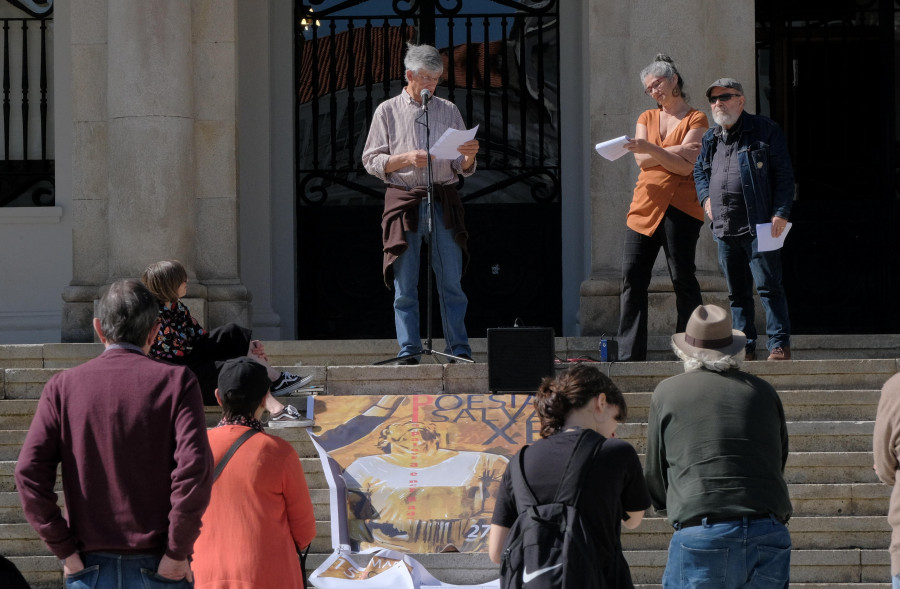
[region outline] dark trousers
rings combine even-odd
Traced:
[[[766,316],[767,346],[770,351],[777,347],[790,347],[790,321],[785,292],[782,283],[781,250],[758,252],[758,239],[748,233],[737,237],[714,238],[718,246],[718,258],[728,286],[733,328],[744,332],[747,338],[746,350],[755,350],[758,336],[755,323],[755,311],[753,295],[754,282]]]
[[[647,236],[626,228],[623,258],[623,283],[620,303],[619,346],[619,359],[625,361],[644,361],[647,355],[648,291],[654,264],[661,247],[665,253],[675,295],[677,315],[676,332],[683,332],[691,314],[702,302],[700,286],[696,278],[695,254],[697,241],[703,222],[673,207],[669,207],[663,219],[652,236]]]
[[[215,390],[217,386],[218,374],[226,360],[247,355],[251,338],[251,330],[232,323],[225,325],[214,329],[201,336],[195,344],[191,352],[187,357],[185,363],[195,374],[199,382],[205,405],[216,406]]]

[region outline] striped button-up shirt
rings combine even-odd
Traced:
[[[406,166],[386,174],[385,169],[390,156],[425,148],[426,144],[425,113],[422,104],[412,98],[405,88],[399,95],[381,103],[375,111],[362,157],[363,164],[368,173],[377,177],[386,183],[408,188],[427,186],[427,167]],[[464,130],[465,126],[458,108],[450,101],[434,96],[428,103],[432,147],[447,128]],[[468,176],[474,173],[476,166],[474,162],[468,170],[462,170],[464,159],[461,154],[456,160],[436,159],[432,164],[434,184],[456,184],[458,174]]]

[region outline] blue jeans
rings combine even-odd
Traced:
[[[626,228],[623,256],[623,282],[620,302],[621,308],[618,333],[619,343],[619,359],[623,361],[645,361],[647,354],[649,288],[654,264],[661,247],[665,254],[674,291],[677,314],[675,332],[684,332],[688,320],[695,309],[702,304],[701,289],[696,277],[695,254],[697,242],[703,222],[674,207],[669,206],[660,224],[650,237]]]
[[[455,355],[472,356],[464,323],[468,300],[461,287],[462,263],[462,250],[454,240],[453,233],[444,226],[442,205],[435,200],[434,248],[432,260],[443,328],[443,335],[446,343],[445,352]],[[398,357],[422,352],[418,295],[419,268],[423,242],[428,243],[428,203],[424,200],[420,204],[417,230],[404,232],[409,247],[393,264],[395,294],[394,299],[395,323],[400,351]]]
[[[892,578],[892,589],[900,589],[900,574],[896,575],[895,574]]]
[[[770,351],[777,347],[790,347],[790,323],[786,298],[782,283],[782,271],[780,251],[757,252],[757,238],[749,234],[736,237],[714,237],[718,247],[718,259],[728,286],[733,328],[742,331],[747,337],[747,350],[755,350],[757,337],[754,308],[753,287],[755,282],[766,316],[767,347]]]
[[[185,580],[174,581],[155,574],[162,556],[150,555],[127,555],[95,552],[80,554],[86,569],[65,577],[65,588],[70,589],[188,589],[194,585]]]
[[[750,520],[743,518],[710,525],[706,524],[680,529],[673,534],[670,544],[667,563],[662,580],[664,589],[776,589],[789,587],[791,544],[790,535],[785,525],[772,518]]]

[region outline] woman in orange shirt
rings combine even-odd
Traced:
[[[645,111],[638,119],[634,138],[625,144],[625,148],[634,153],[640,172],[628,214],[623,260],[623,283],[619,332],[619,360],[640,361],[647,359],[648,290],[654,264],[660,249],[664,250],[676,298],[677,320],[674,332],[683,331],[692,312],[702,303],[700,287],[695,275],[695,250],[704,216],[698,201],[693,178],[693,167],[699,153],[701,137],[709,125],[705,114],[691,107],[686,101],[683,78],[667,55],[661,54],[639,74],[646,93],[656,101],[657,108]]]
[[[217,466],[236,439],[251,429],[259,431],[237,449],[213,485],[211,501],[202,519],[201,533],[194,546],[193,567],[196,589],[299,589],[305,586],[297,551],[308,546],[316,535],[315,518],[307,484],[297,452],[286,440],[265,433],[259,418],[264,409],[264,399],[271,383],[264,366],[248,357],[240,357],[226,361],[219,374],[216,395],[225,412],[219,424],[207,433]]]

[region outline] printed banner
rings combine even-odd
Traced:
[[[456,585],[443,583],[434,577],[417,561],[406,555],[393,551],[384,549],[366,552],[373,554],[365,567],[361,567],[350,555],[337,551],[327,558],[309,577],[310,583],[318,589],[499,589],[499,578],[487,583],[475,585]]]
[[[533,395],[477,395],[317,396],[315,404],[316,428],[311,436],[319,452],[331,493],[332,544],[336,549],[348,551],[385,548],[407,553],[462,552],[486,552],[490,523],[496,494],[510,457],[522,446],[538,440],[540,423],[532,407]]]

